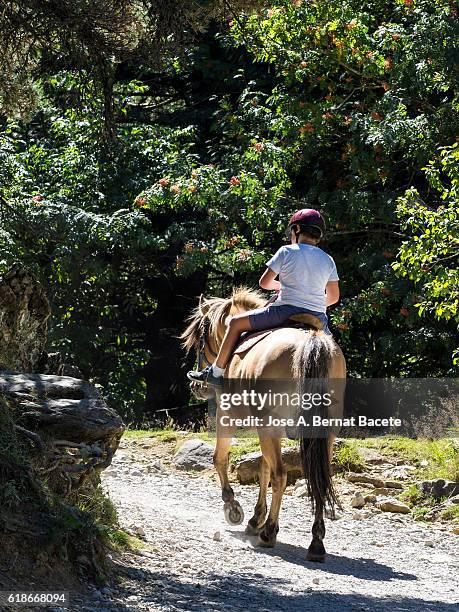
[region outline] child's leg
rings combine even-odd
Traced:
[[[242,315],[235,315],[230,320],[214,365],[219,369],[224,370],[232,354],[234,348],[242,332],[252,330],[248,315],[244,314]]]

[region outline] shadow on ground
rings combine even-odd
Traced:
[[[398,572],[389,566],[379,563],[372,559],[354,558],[327,553],[326,559],[326,563],[312,563],[306,559],[306,549],[302,546],[298,546],[278,541],[275,548],[271,549],[259,547],[254,547],[254,551],[260,554],[281,558],[290,563],[323,572],[339,575],[352,576],[362,580],[380,581],[403,580],[417,580],[416,576],[412,574],[403,572]],[[249,541],[254,544],[257,539],[236,531],[228,531],[229,534],[237,539],[245,541]]]
[[[144,570],[141,579],[137,568],[142,568],[144,560],[140,556],[132,567],[120,561],[114,563],[113,575],[121,579],[122,586],[112,586],[115,596],[127,600],[126,604],[113,603],[107,598],[97,603],[99,608],[116,611],[135,610],[138,604],[144,609],[155,610],[165,608],[172,611],[213,611],[230,610],[234,612],[270,612],[278,610],[285,612],[303,612],[307,610],[340,611],[368,610],[374,612],[457,612],[458,608],[456,604],[437,601],[426,601],[415,596],[416,587],[413,583],[413,597],[365,595],[356,593],[341,594],[319,587],[306,587],[300,591],[293,584],[291,593],[285,594],[289,586],[284,579],[268,578],[257,573],[232,573],[224,576],[211,571],[200,577],[187,576],[190,582],[183,582],[168,574]],[[338,574],[356,576],[365,580],[417,580],[410,574],[400,574],[385,566],[366,559],[357,560],[331,555],[325,566],[304,562],[305,566]],[[296,557],[298,547],[283,544],[275,551],[263,551],[263,554],[287,555]],[[129,596],[141,596],[137,603],[129,602]],[[76,611],[83,608],[71,607]]]

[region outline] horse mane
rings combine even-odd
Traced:
[[[214,338],[217,336],[217,329],[223,323],[233,307],[239,311],[245,312],[251,310],[261,307],[266,301],[261,292],[255,289],[242,286],[233,289],[232,296],[228,298],[216,297],[204,298],[200,300],[200,304],[195,308],[187,319],[188,325],[180,337],[183,342],[183,346],[188,353],[191,349],[198,347],[200,339],[205,333],[206,322],[208,322],[210,332]]]

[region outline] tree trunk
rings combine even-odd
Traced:
[[[30,273],[19,265],[15,265],[0,278],[0,368],[14,371],[33,372],[46,343],[47,329],[47,324],[51,311],[48,300],[43,289]]]
[[[147,333],[146,346],[150,351],[152,356],[143,371],[147,385],[145,415],[165,422],[169,416],[181,424],[194,422],[196,416],[189,411],[190,392],[186,372],[194,365],[195,355],[186,356],[178,337],[185,328],[187,318],[198,302],[198,296],[205,290],[206,278],[205,274],[196,274],[191,277],[174,279],[173,285],[166,279],[154,279],[155,291],[158,296],[158,307],[153,317],[151,326]]]

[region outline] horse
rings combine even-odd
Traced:
[[[302,392],[310,379],[321,380],[346,380],[346,364],[342,351],[331,336],[316,329],[304,329],[284,326],[274,329],[245,353],[233,355],[225,371],[225,378],[234,380],[252,379],[297,380],[298,392]],[[229,317],[264,306],[265,299],[258,290],[241,287],[235,289],[229,298],[216,297],[200,298],[199,303],[188,319],[188,325],[181,336],[185,351],[196,350],[199,369],[214,361],[225,332]],[[307,560],[324,563],[326,553],[324,545],[325,529],[324,512],[327,505],[332,516],[339,503],[332,481],[331,460],[336,430],[328,430],[323,437],[300,436],[302,466],[314,517],[311,542],[307,552]],[[258,537],[258,546],[275,547],[279,528],[279,516],[283,495],[287,482],[287,472],[282,460],[281,437],[267,437],[259,435],[262,456],[259,467],[259,494],[253,515],[248,522],[246,534]],[[228,478],[229,454],[232,436],[220,435],[217,427],[217,438],[213,461],[220,480],[225,516],[230,524],[240,524],[243,520],[242,508],[235,497]],[[209,399],[208,390],[197,383],[191,383],[193,392],[202,399]],[[334,399],[333,416],[338,418],[343,413],[343,395]],[[272,489],[272,502],[268,513],[267,504],[267,490],[270,482]],[[217,405],[217,423],[219,418],[219,409]]]

